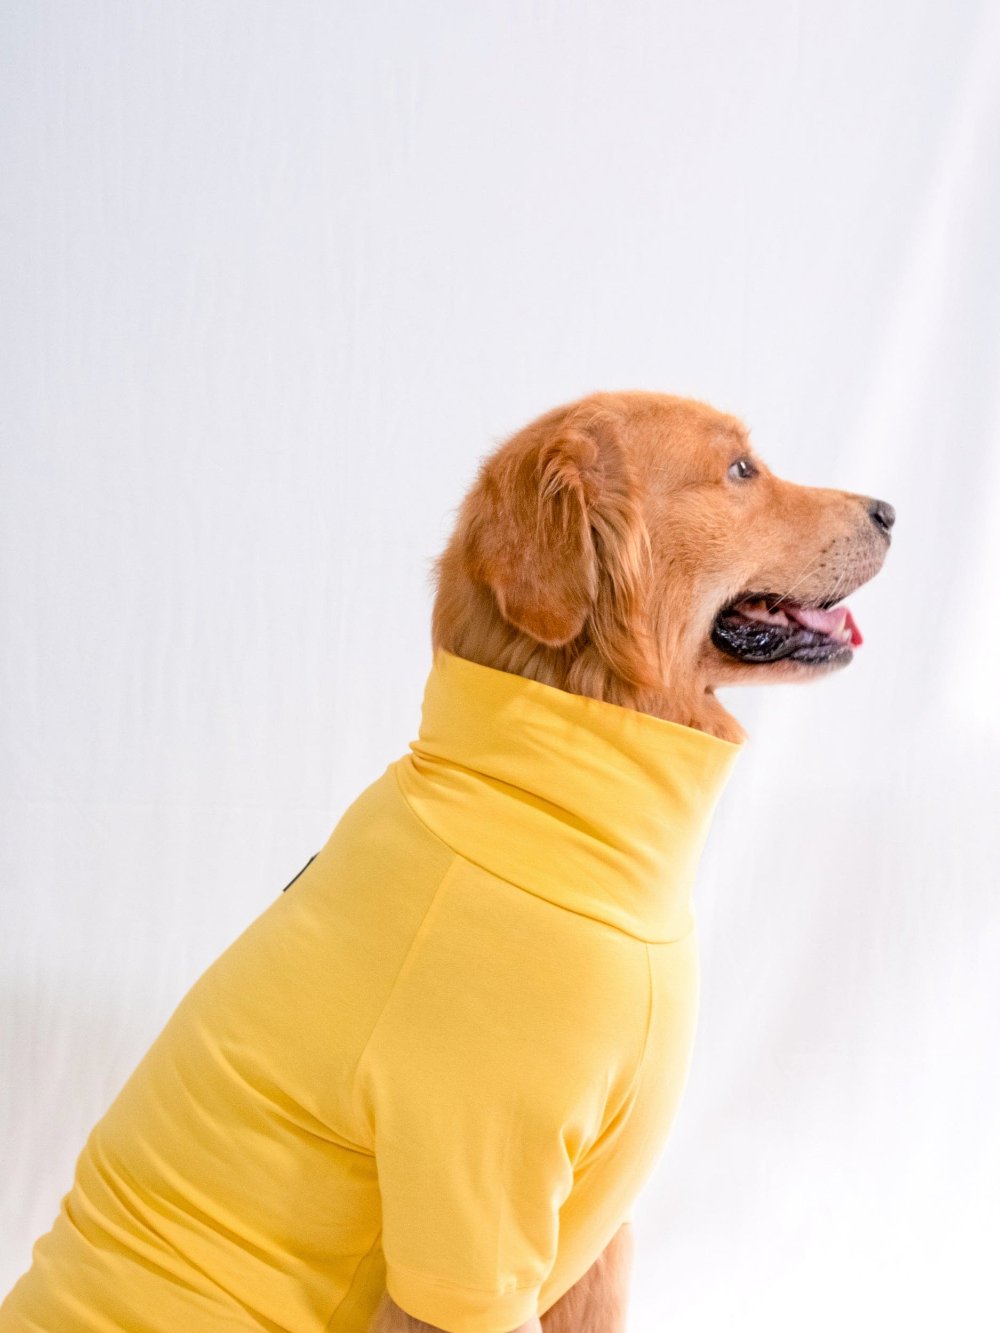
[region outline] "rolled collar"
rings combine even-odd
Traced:
[[[712,814],[741,746],[688,727],[472,662],[438,648],[425,686],[419,735],[394,767],[401,790],[415,813],[435,835],[468,860],[531,893],[650,942],[678,939],[691,929],[690,893]]]

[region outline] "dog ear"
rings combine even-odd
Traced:
[[[636,492],[628,476],[614,418],[603,409],[590,406],[551,413],[525,429],[482,465],[470,506],[466,553],[472,575],[490,587],[503,618],[539,642],[555,648],[572,642],[588,625],[594,640],[616,639],[616,630],[629,630],[637,608],[643,544],[648,542]],[[614,645],[603,641],[598,646],[613,649]]]

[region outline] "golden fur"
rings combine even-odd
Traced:
[[[770,472],[749,443],[746,429],[737,419],[693,400],[645,392],[600,393],[549,412],[519,432],[486,459],[460,509],[452,539],[436,563],[432,643],[466,659],[697,728],[731,741],[745,740],[744,730],[715,697],[718,686],[807,679],[832,668],[785,660],[753,666],[719,652],[710,639],[717,612],[747,591],[769,591],[808,605],[837,601],[875,575],[889,544],[872,519],[870,497],[789,483]],[[540,1318],[529,1321],[517,1333],[623,1333],[634,1236],[626,1223],[584,1277]],[[385,1295],[371,1333],[422,1333],[432,1327],[405,1314]],[[732,465],[741,458],[751,459],[757,474],[745,480],[731,476]]]
[[[721,607],[747,589],[766,589],[810,604],[844,597],[878,572],[888,545],[869,517],[870,497],[799,485],[778,478],[762,463],[740,421],[697,401],[646,392],[599,393],[548,413],[518,433],[484,461],[461,507],[453,537],[435,565],[437,591],[432,620],[432,643],[471,660],[740,741],[746,734],[714,695],[719,686],[815,677],[823,668],[787,661],[753,667],[721,654],[710,641],[711,624]],[[731,481],[726,471],[740,456],[753,460],[759,474],[748,481]]]

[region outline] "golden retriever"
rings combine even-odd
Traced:
[[[746,733],[715,695],[720,686],[810,679],[848,664],[862,637],[842,599],[874,576],[885,559],[895,515],[888,503],[845,491],[797,485],[776,477],[759,458],[739,420],[696,401],[648,392],[598,393],[539,417],[485,460],[459,512],[454,535],[435,565],[436,591],[432,623],[432,644],[475,662],[644,712],[739,743]],[[633,1237],[626,1223],[583,1278],[540,1317],[521,1326],[517,1333],[617,1333],[624,1328]],[[407,1315],[385,1294],[371,1333],[415,1333],[432,1327]]]

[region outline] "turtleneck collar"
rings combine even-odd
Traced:
[[[419,736],[393,766],[404,796],[423,823],[455,851],[495,875],[567,909],[602,921],[650,943],[678,939],[691,929],[690,892],[711,816],[741,746],[688,727],[472,662],[438,648],[425,688]]]

